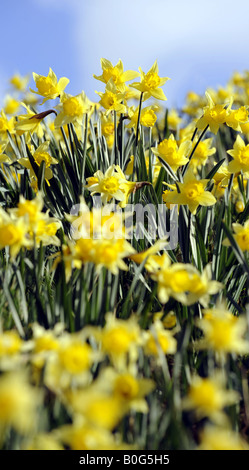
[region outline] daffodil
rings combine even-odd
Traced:
[[[221,450],[221,451],[236,450],[249,450],[248,442],[240,435],[238,431],[234,431],[228,426],[217,426],[208,424],[200,434],[200,443],[197,450],[212,450],[216,451]]]
[[[161,158],[163,160],[171,167],[174,172],[181,166],[186,164],[189,160],[187,156],[192,146],[192,142],[187,140],[181,143],[179,147],[172,133],[169,138],[164,140],[159,143],[157,147],[152,147],[151,149],[154,155]]]
[[[39,147],[34,151],[33,156],[35,162],[38,166],[39,167],[44,160],[45,164],[45,172],[44,176],[47,181],[53,177],[53,173],[51,168],[49,167],[52,165],[58,164],[58,162],[55,158],[50,155],[49,150],[50,143],[51,142],[47,141],[39,145]],[[35,177],[36,175],[29,159],[30,158],[21,157],[18,161],[21,165],[30,170],[30,173],[31,177]]]
[[[94,362],[100,359],[100,354],[94,351],[90,345],[86,341],[83,330],[82,330],[74,334],[63,333],[58,339],[58,344],[46,358],[46,367],[44,379],[46,386],[57,393],[59,393],[71,386],[80,385],[86,385],[90,379],[90,369]]]
[[[113,431],[122,419],[129,411],[128,405],[119,397],[108,394],[103,394],[94,383],[91,386],[83,388],[75,388],[67,392],[64,400],[68,408],[74,416],[78,416],[82,417],[82,421],[89,424],[89,425],[97,430],[109,431]]]
[[[87,188],[93,195],[96,193],[100,193],[103,204],[107,203],[113,198],[119,201],[123,201],[125,198],[125,193],[121,188],[121,184],[126,182],[126,179],[124,175],[117,171],[116,166],[112,165],[107,169],[104,174],[100,169],[95,173],[93,177],[87,178]]]
[[[140,75],[138,72],[130,70],[124,72],[123,68],[123,64],[120,58],[118,62],[115,66],[108,60],[103,58],[101,60],[102,75],[99,76],[93,75],[94,78],[103,82],[107,84],[111,78],[112,79],[117,89],[118,90],[123,93],[125,92],[126,88],[125,82],[132,80]]]
[[[163,240],[158,240],[151,246],[148,249],[141,252],[130,255],[129,258],[135,262],[139,264],[140,264],[145,260],[146,260],[145,265],[145,269],[151,272],[152,272],[158,268],[158,264],[156,260],[155,262],[154,255],[163,250],[167,244],[167,240],[161,239]]]
[[[100,97],[101,98],[99,102],[100,105],[105,109],[107,113],[111,113],[109,112],[114,111],[121,113],[125,113],[126,111],[126,107],[123,103],[125,96],[125,94],[120,92],[117,88],[112,78],[111,77],[106,86],[104,94],[103,92],[96,92]]]
[[[101,116],[101,130],[102,134],[106,139],[107,144],[110,149],[113,145],[114,141],[114,127],[113,116],[112,118],[111,114],[107,115],[102,113]]]
[[[209,309],[205,309],[203,312],[205,316],[197,321],[198,327],[204,332],[204,338],[200,340],[196,345],[199,349],[210,349],[222,356],[226,355],[227,353],[244,354],[249,353],[249,342],[242,338],[247,330],[247,322],[244,316],[235,316],[229,311],[224,303],[220,304],[217,304],[215,308]]]
[[[184,119],[180,117],[179,114],[176,109],[173,108],[168,111],[167,120],[167,122],[169,129],[174,130],[178,129],[180,122],[181,124],[183,120]]]
[[[56,117],[54,123],[55,128],[63,126],[70,123],[82,125],[83,119],[84,114],[88,113],[91,109],[92,105],[91,101],[88,99],[84,91],[77,95],[73,96],[62,91],[60,95],[60,104],[56,107],[59,113]]]
[[[127,359],[129,364],[135,364],[138,357],[138,348],[143,342],[140,328],[136,318],[133,316],[125,320],[117,319],[113,313],[110,312],[105,315],[105,324],[103,328],[96,328],[91,332],[100,345],[101,351],[109,357],[117,369],[121,371],[127,370]]]
[[[20,218],[17,220],[13,220],[10,215],[9,215],[3,211],[0,214],[0,250],[6,247],[9,247],[11,256],[14,260],[22,247],[31,247],[32,243],[28,235],[28,225],[24,218]]]
[[[196,117],[200,114],[200,110],[205,106],[205,99],[200,95],[193,91],[189,91],[187,94],[186,98],[186,102],[182,109],[184,113],[185,113],[192,117]]]
[[[5,356],[10,356],[12,357],[21,352],[21,350],[23,342],[16,330],[8,330],[0,333],[0,359]]]
[[[155,112],[159,108],[155,105],[149,106],[142,109],[140,115],[140,124],[145,127],[153,127],[157,119]],[[125,127],[130,128],[134,128],[136,131],[139,111],[138,107],[136,108],[133,106],[128,109],[128,116],[130,120],[129,124]]]
[[[236,110],[228,110],[228,115],[226,119],[226,124],[230,127],[239,132],[243,132],[243,128],[240,126],[247,123],[249,119],[248,112],[248,108],[247,106],[243,106]]]
[[[68,84],[69,83],[69,79],[65,77],[60,78],[58,82],[57,77],[51,68],[49,68],[49,72],[47,76],[40,75],[36,73],[33,73],[33,78],[37,87],[37,91],[31,90],[32,92],[37,94],[43,96],[44,98],[41,104],[43,104],[50,99],[54,99],[60,95]]]
[[[208,92],[205,93],[208,103],[208,105],[202,110],[204,111],[202,117],[197,120],[196,125],[197,129],[203,129],[209,126],[211,132],[217,135],[218,129],[219,131],[220,126],[226,122],[228,116],[228,112],[225,108],[226,104],[215,104]]]
[[[5,98],[5,103],[4,110],[6,114],[11,115],[17,113],[19,109],[20,105],[20,101],[13,97],[9,95],[6,95]]]
[[[156,60],[152,66],[146,74],[142,71],[141,67],[139,67],[141,82],[134,82],[129,86],[138,90],[143,93],[143,99],[144,101],[151,97],[161,100],[167,100],[167,99],[161,87],[170,79],[167,77],[163,78],[159,77],[159,72],[158,65]]]
[[[22,92],[25,91],[29,81],[29,77],[28,75],[24,76],[21,76],[18,72],[11,77],[9,81],[12,86],[17,90]]]
[[[214,186],[212,190],[212,194],[218,199],[220,199],[224,194],[225,190],[227,187],[230,179],[231,173],[229,172],[227,163],[224,162],[219,168],[213,176],[213,178]],[[216,163],[215,161],[214,164]]]
[[[175,354],[177,349],[177,342],[173,335],[173,333],[165,328],[163,324],[160,320],[155,320],[149,329],[143,332],[144,346],[144,350],[146,355],[160,357],[160,353],[164,355],[171,354]]]
[[[232,226],[234,232],[233,236],[240,249],[244,252],[249,250],[249,220],[248,220],[243,224],[245,225],[242,225],[238,223],[233,223]],[[227,238],[223,240],[223,245],[228,246],[230,246],[230,242]]]
[[[12,117],[9,119],[7,118],[5,113],[4,110],[1,110],[0,117],[0,139],[3,140],[7,139],[8,137],[8,131],[10,134],[14,134],[15,132],[15,119],[16,118]]]
[[[41,392],[31,385],[28,380],[28,376],[22,371],[14,371],[12,372],[6,372],[0,376],[0,432],[7,428],[11,428],[22,434],[25,434],[35,429],[36,421],[38,417],[38,408],[41,404]]]
[[[106,367],[100,374],[95,382],[95,389],[97,389],[105,395],[108,394],[121,400],[128,408],[128,409],[143,413],[148,413],[148,405],[144,397],[149,394],[155,387],[155,383],[151,379],[138,377],[136,371],[132,372],[128,370],[125,370],[121,372],[117,371],[112,367]]]
[[[151,271],[151,276],[158,284],[158,295],[159,299],[162,303],[166,303],[171,296],[184,305],[191,305],[199,301],[203,306],[207,306],[211,295],[217,293],[222,288],[222,284],[216,281],[211,281],[211,270],[210,265],[207,265],[202,274],[193,266],[190,264],[176,263],[172,263],[168,255],[165,252],[160,258],[161,261],[157,268]],[[156,263],[155,257],[153,262]]]
[[[64,444],[72,450],[82,450],[86,451],[88,450],[92,451],[109,450],[115,450],[128,449],[129,446],[121,443],[119,439],[115,432],[115,435],[110,431],[101,427],[97,427],[96,424],[90,424],[87,420],[81,419],[77,416],[77,420],[76,418],[72,424],[64,425],[56,429],[55,434],[58,438]]]
[[[244,141],[239,134],[238,136],[237,134],[236,140],[233,146],[233,150],[228,150],[227,153],[233,157],[233,159],[228,165],[228,171],[231,173],[239,173],[242,171],[246,178],[248,178],[249,176],[249,144],[246,145]]]
[[[167,193],[165,200],[165,202],[173,204],[183,205],[187,205],[192,214],[196,214],[197,209],[199,205],[206,206],[210,206],[216,204],[216,198],[210,192],[205,190],[207,185],[210,181],[207,179],[199,179],[195,176],[192,168],[190,167],[186,172],[183,179],[182,183],[177,183],[179,190],[175,189],[172,191]]]
[[[105,267],[114,274],[118,274],[119,270],[129,270],[123,259],[136,252],[129,242],[123,239],[104,239],[96,240],[80,238],[76,242],[74,249],[73,263],[76,268],[80,268],[84,263],[94,263],[98,272],[103,267]]]
[[[196,272],[196,274],[192,276],[192,281],[189,287],[188,302],[189,305],[193,304],[198,301],[204,307],[208,307],[209,300],[211,295],[217,294],[218,292],[222,290],[223,286],[220,282],[213,280],[212,279],[211,264],[207,264],[204,269],[202,273]]]
[[[184,409],[190,410],[194,410],[198,418],[208,417],[213,421],[220,424],[227,422],[226,416],[223,411],[225,407],[233,404],[239,401],[240,397],[238,393],[233,390],[226,390],[222,376],[217,373],[211,377],[201,378],[203,377],[197,376],[193,377],[187,396],[183,398],[182,405]]]
[[[194,168],[195,171],[199,168],[203,167],[206,163],[208,159],[208,158],[216,153],[216,148],[211,146],[212,144],[212,138],[208,138],[198,143],[198,144],[190,161],[190,166]],[[195,142],[193,142],[193,145],[195,145]]]

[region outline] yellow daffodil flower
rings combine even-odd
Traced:
[[[70,123],[75,123],[81,125],[83,120],[83,116],[90,111],[92,104],[90,100],[87,97],[84,91],[75,96],[61,92],[60,97],[60,104],[56,107],[60,113],[56,117],[54,123],[55,128],[63,126]]]
[[[151,149],[154,155],[162,159],[171,167],[174,172],[181,166],[186,164],[190,160],[186,157],[192,145],[191,141],[187,140],[181,143],[179,147],[172,133],[169,138],[161,141],[157,147],[152,147]]]
[[[57,77],[51,68],[49,68],[49,72],[47,76],[40,75],[36,73],[33,73],[33,78],[37,87],[37,91],[30,89],[33,93],[43,96],[44,98],[41,104],[43,104],[50,99],[54,99],[60,95],[68,84],[69,83],[69,79],[65,77],[60,78],[58,82]]]
[[[49,150],[50,141],[47,141],[43,143],[34,151],[33,156],[34,160],[37,165],[40,166],[42,161],[46,162],[45,163],[45,179],[48,180],[52,178],[53,177],[53,173],[50,167],[52,165],[58,164],[58,161],[50,155]],[[36,176],[32,166],[30,162],[29,158],[20,158],[18,161],[21,165],[30,170],[30,174],[32,178]]]
[[[165,202],[173,204],[183,205],[187,205],[192,214],[196,214],[197,207],[200,205],[205,206],[210,206],[216,204],[216,198],[209,191],[205,191],[205,189],[209,181],[210,180],[204,179],[197,179],[194,173],[192,168],[189,168],[184,176],[183,183],[177,183],[179,188],[179,192],[175,189],[165,195]]]
[[[157,119],[155,112],[159,108],[155,105],[153,106],[154,105],[143,108],[141,111],[140,118],[140,124],[145,127],[153,127]],[[125,127],[130,128],[134,128],[136,132],[139,109],[137,106],[136,110],[134,106],[133,106],[128,109],[128,116],[130,120],[129,124]]]
[[[207,424],[200,435],[200,443],[197,450],[224,450],[249,450],[249,445],[238,432],[234,431],[228,426],[218,426]]]
[[[29,76],[21,76],[18,72],[11,77],[9,81],[12,86],[17,90],[22,92],[25,91],[29,81]]]
[[[217,152],[215,147],[211,147],[212,143],[212,138],[208,138],[198,143],[198,145],[195,150],[190,162],[190,167],[193,167],[195,171],[196,170],[202,167],[206,164],[207,161],[209,156],[213,155]],[[193,145],[194,146],[196,142],[194,140]]]
[[[198,327],[204,332],[204,338],[198,341],[195,346],[201,349],[210,349],[222,356],[228,353],[245,354],[249,352],[249,342],[242,338],[247,328],[247,322],[244,316],[237,317],[228,310],[224,302],[215,306],[217,307],[210,309],[205,309],[203,318],[197,321]]]
[[[236,140],[233,146],[233,150],[228,150],[227,153],[233,157],[233,159],[228,165],[228,171],[231,173],[239,173],[242,171],[246,178],[248,178],[249,176],[249,144],[246,145],[244,141],[239,134],[238,136],[237,134]]]
[[[234,232],[233,236],[236,242],[242,251],[248,251],[249,249],[249,220],[247,220],[244,225],[244,226],[238,223],[233,223],[232,226]],[[228,246],[230,246],[230,242],[228,239],[224,239],[223,244],[223,245]]]
[[[215,376],[203,378],[196,376],[192,379],[187,396],[183,398],[182,405],[183,409],[194,410],[198,418],[209,417],[210,419],[218,424],[226,424],[227,420],[226,416],[223,411],[224,407],[231,405],[239,401],[240,397],[238,393],[233,390],[226,390],[224,381],[221,375],[217,374]]]
[[[161,88],[166,82],[170,78],[166,77],[163,78],[159,77],[159,72],[158,65],[156,60],[152,66],[146,74],[142,71],[141,67],[139,67],[141,82],[134,82],[128,86],[135,88],[143,93],[143,99],[144,101],[151,97],[161,100],[167,100],[166,96]]]
[[[119,59],[118,63],[114,66],[109,60],[102,58],[100,62],[101,62],[101,67],[103,71],[102,75],[100,76],[93,75],[94,78],[103,82],[107,84],[111,78],[116,85],[117,90],[123,93],[125,92],[126,88],[125,82],[132,80],[139,76],[139,73],[135,71],[129,70],[125,72],[123,70],[123,62]]]
[[[126,111],[126,107],[122,102],[124,101],[125,95],[124,93],[119,92],[112,78],[111,77],[106,86],[104,94],[103,92],[96,92],[100,97],[101,98],[99,102],[100,105],[106,110],[107,114],[111,112],[111,111],[115,111],[121,113],[125,113]]]
[[[196,125],[197,129],[203,129],[207,126],[209,126],[211,132],[217,135],[218,129],[219,131],[220,126],[226,122],[228,116],[228,112],[225,108],[226,104],[220,105],[222,104],[215,104],[208,92],[205,92],[208,104],[203,110],[203,116],[197,120]]]

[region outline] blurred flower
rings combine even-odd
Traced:
[[[149,330],[143,331],[144,347],[145,354],[150,356],[151,355],[156,357],[160,356],[160,351],[164,354],[175,354],[177,349],[177,341],[173,336],[172,332],[166,329],[161,321],[157,319],[154,321]]]
[[[62,442],[72,450],[94,450],[98,451],[103,450],[115,450],[128,449],[129,446],[120,442],[119,436],[115,435],[107,429],[102,428],[104,427],[99,428],[94,424],[87,422],[83,419],[80,420],[77,416],[77,418],[72,424],[62,426],[56,429],[55,433],[58,438]]]
[[[2,210],[0,213],[0,250],[8,246],[10,250],[10,254],[13,259],[17,256],[21,248],[24,247],[30,248],[32,246],[32,242],[28,236],[28,227],[27,223],[24,218],[20,218],[17,220],[13,220],[7,213]]]
[[[4,109],[5,113],[10,115],[13,114],[17,113],[19,109],[20,105],[20,101],[9,95],[6,95],[5,98],[5,104]]]
[[[198,143],[198,144],[190,161],[190,167],[193,167],[195,171],[205,165],[209,156],[213,155],[217,152],[215,147],[211,147],[212,143],[212,138],[208,138]],[[195,144],[195,142],[193,142],[193,147]]]
[[[37,414],[38,408],[41,403],[41,391],[30,385],[25,374],[20,371],[14,371],[12,372],[5,372],[0,378],[0,431],[3,432],[3,430],[9,427],[13,428],[18,432],[22,434],[28,433],[36,428],[38,416]]]
[[[200,434],[200,443],[197,450],[230,450],[249,450],[249,446],[247,442],[240,436],[238,432],[234,431],[229,427],[216,426],[208,424]]]
[[[29,77],[28,75],[24,76],[21,76],[18,72],[11,77],[9,81],[12,86],[17,90],[22,92],[26,90],[29,81]]]
[[[223,410],[227,406],[237,403],[240,399],[240,395],[233,390],[227,390],[225,387],[224,381],[221,374],[216,373],[213,377],[202,378],[198,376],[193,377],[187,396],[183,398],[182,403],[183,410],[194,410],[199,420],[200,418],[207,417],[218,424],[226,424],[227,418]]]
[[[110,312],[105,315],[105,324],[103,328],[94,328],[93,333],[94,336],[99,343],[103,353],[107,354],[116,368],[120,371],[127,370],[127,362],[130,366],[136,362],[138,355],[138,348],[142,343],[142,338],[140,328],[136,318],[133,316],[126,320],[118,319]]]
[[[247,329],[247,322],[245,316],[240,316],[238,317],[232,314],[226,307],[225,303],[215,305],[217,307],[210,309],[205,309],[203,318],[199,319],[197,322],[198,327],[204,332],[204,338],[200,340],[195,344],[198,349],[210,349],[222,355],[229,353],[241,354],[245,354],[249,352],[249,342],[242,338]]]
[[[64,450],[64,448],[57,437],[55,432],[52,432],[48,433],[42,433],[38,434],[26,441],[24,445],[22,446],[22,450],[26,450],[35,451],[35,450],[42,451],[42,450],[49,451],[53,450],[57,451],[60,450]]]

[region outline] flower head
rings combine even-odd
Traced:
[[[203,349],[210,349],[222,355],[229,353],[246,354],[249,350],[249,342],[242,338],[247,328],[246,319],[242,316],[237,317],[229,311],[224,303],[216,305],[216,307],[211,309],[206,309],[203,311],[204,315],[202,319],[199,319],[197,323],[199,328],[203,330],[204,338],[197,343],[197,347]]]
[[[187,205],[192,214],[195,214],[199,205],[206,206],[210,206],[216,204],[216,199],[211,192],[205,190],[207,185],[210,181],[207,179],[199,179],[195,176],[192,168],[190,167],[186,172],[183,179],[182,183],[177,183],[179,191],[175,189],[171,192],[167,193],[164,201],[168,203],[183,205]]]
[[[107,84],[111,78],[112,79],[118,91],[124,93],[126,89],[125,82],[132,80],[140,75],[138,72],[130,70],[124,72],[123,68],[123,64],[120,58],[118,62],[115,66],[108,60],[103,58],[101,59],[102,75],[99,76],[93,75],[94,78],[103,82]]]
[[[126,106],[121,103],[124,101],[125,95],[125,94],[120,92],[116,86],[112,78],[111,77],[107,84],[104,93],[102,92],[96,92],[100,97],[101,98],[99,102],[99,103],[109,114],[111,111],[115,111],[123,114],[126,110]]]
[[[196,127],[199,129],[203,129],[207,126],[209,126],[211,133],[217,134],[220,126],[226,122],[228,116],[228,112],[225,108],[226,104],[215,104],[212,99],[209,93],[206,91],[206,97],[208,101],[208,105],[204,109],[203,116],[197,120]]]
[[[227,153],[233,157],[233,159],[228,165],[228,171],[231,173],[239,173],[242,171],[246,178],[248,178],[249,176],[249,144],[246,145],[244,141],[239,134],[238,134],[232,150],[228,150]]]
[[[164,140],[159,143],[158,147],[152,147],[151,149],[154,154],[162,159],[171,167],[174,172],[181,166],[186,164],[189,160],[187,157],[187,155],[192,146],[191,141],[187,140],[183,142],[178,146],[173,134],[171,134],[169,138]]]
[[[32,92],[44,97],[42,104],[46,102],[46,101],[50,99],[54,99],[60,95],[65,88],[69,82],[69,78],[61,77],[58,82],[57,77],[51,68],[49,68],[49,72],[47,76],[40,75],[33,72],[33,78],[37,87],[37,91],[31,90]]]
[[[224,407],[235,403],[239,401],[239,394],[233,390],[226,390],[221,375],[216,374],[215,376],[204,378],[197,376],[194,377],[192,381],[187,395],[183,400],[182,405],[184,409],[193,409],[196,413],[198,418],[208,417],[218,423],[226,423],[226,417],[223,412]]]
[[[153,97],[160,100],[167,100],[166,96],[161,88],[166,82],[170,78],[166,77],[162,78],[159,75],[158,65],[156,60],[152,66],[146,74],[142,70],[139,66],[141,81],[132,83],[130,86],[138,90],[144,94],[143,98],[144,102],[147,98]]]
[[[92,104],[90,100],[87,97],[84,91],[77,95],[73,96],[62,91],[60,95],[60,103],[57,107],[59,113],[56,117],[54,123],[55,128],[63,126],[70,123],[75,123],[81,125],[83,119],[83,115],[87,113],[91,110]]]

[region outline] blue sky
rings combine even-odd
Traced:
[[[209,0],[208,2],[175,0],[123,0],[2,0],[1,5],[1,32],[2,42],[0,64],[0,98],[2,102],[3,93],[8,90],[8,79],[15,71],[24,74],[35,72],[46,76],[50,66],[59,77],[66,76],[71,80],[66,91],[75,95],[83,90],[92,99],[99,100],[94,90],[103,91],[103,84],[92,77],[93,73],[101,75],[100,58],[104,57],[116,64],[120,57],[123,61],[125,69],[137,70],[139,66],[146,72],[157,58],[160,75],[172,78],[163,86],[169,105],[180,105],[189,88],[202,93],[208,86],[224,85],[235,70],[242,71],[249,69],[248,56],[249,30],[249,4],[247,0],[241,0],[236,10],[236,2],[229,0]]]

